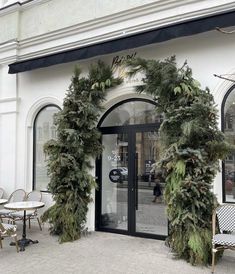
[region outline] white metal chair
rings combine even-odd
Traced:
[[[212,230],[213,234],[212,243],[212,273],[214,273],[215,265],[215,253],[220,250],[231,249],[231,250],[235,250],[235,234],[231,234],[235,232],[235,205],[231,205],[227,204],[228,205],[223,205],[218,207],[214,212],[212,218]],[[219,233],[216,234],[216,218],[217,216],[218,225],[219,229]]]
[[[26,197],[26,192],[22,189],[18,189],[13,192],[12,193],[9,197],[8,199],[8,203],[19,202],[24,201]],[[5,209],[1,209],[0,212],[0,216],[1,222],[3,218],[7,218],[9,219],[11,218],[10,214],[15,211]]]
[[[30,210],[26,211],[26,218],[29,222],[29,228],[31,227],[30,223],[31,219],[37,219],[40,230],[42,230],[41,224],[38,215],[37,210]],[[26,197],[26,201],[34,201],[41,202],[42,200],[42,195],[40,191],[32,191],[28,193]],[[10,214],[10,215],[13,220],[14,225],[17,220],[23,220],[24,215],[24,211],[17,211]]]
[[[2,238],[9,237],[10,237],[14,238],[15,242],[15,244],[17,252],[19,252],[17,237],[16,229],[17,229],[16,225],[6,224],[0,222],[0,246],[2,249]]]

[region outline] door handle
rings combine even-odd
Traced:
[[[135,189],[135,209],[138,210],[138,175],[137,177],[138,171],[138,153],[135,153],[135,165],[134,172],[135,170],[134,175],[134,187],[133,192]]]

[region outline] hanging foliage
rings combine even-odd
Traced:
[[[157,111],[164,114],[164,120],[160,128],[161,143],[164,149],[160,162],[155,167],[161,168],[164,172],[166,185],[164,196],[167,206],[167,212],[170,224],[168,242],[170,246],[179,258],[184,258],[192,264],[206,264],[210,262],[211,254],[211,240],[212,236],[211,225],[212,212],[217,204],[217,200],[211,189],[214,178],[219,168],[219,159],[223,159],[231,148],[225,141],[223,133],[218,129],[217,122],[217,112],[213,98],[208,89],[205,90],[201,89],[200,85],[192,76],[192,70],[188,67],[186,63],[180,68],[176,67],[175,56],[162,61],[139,59],[133,60],[128,62],[130,77],[138,72],[143,72],[143,85],[137,87],[137,92],[145,92],[151,95],[157,104]]]
[[[57,127],[57,140],[51,140],[44,146],[45,152],[48,157],[48,171],[50,178],[50,182],[48,188],[52,194],[55,204],[46,211],[42,217],[42,221],[49,221],[51,234],[59,235],[60,242],[71,241],[75,240],[79,238],[84,227],[88,210],[88,205],[91,201],[91,190],[96,186],[94,178],[90,175],[91,163],[91,159],[96,157],[102,153],[102,146],[100,142],[100,134],[97,128],[98,119],[102,109],[102,104],[105,99],[107,89],[114,87],[122,82],[120,78],[114,78],[110,67],[99,61],[98,64],[90,67],[88,77],[80,77],[80,70],[76,68],[70,84],[68,92],[63,103],[63,108],[55,117],[55,123]]]

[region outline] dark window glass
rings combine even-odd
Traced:
[[[227,141],[231,144],[235,145],[235,87],[231,90],[230,90],[225,102],[223,105],[223,115],[224,119],[223,128]],[[235,153],[230,153],[232,154],[228,155],[224,162],[224,171],[223,169],[224,175],[224,192],[225,202],[235,202]]]
[[[34,172],[34,176],[33,188],[36,190],[46,190],[49,182],[49,178],[47,174],[46,159],[43,149],[44,144],[51,139],[56,139],[56,128],[54,124],[54,120],[53,118],[54,114],[60,110],[57,106],[49,105],[40,110],[35,119],[34,124],[34,166],[33,168]]]
[[[162,115],[160,115],[156,114],[156,109],[155,111],[156,106],[154,104],[144,101],[140,101],[132,100],[134,101],[129,101],[124,103],[120,105],[115,108],[107,115],[102,123],[102,127],[115,126],[121,126],[137,124],[158,123],[162,122]]]

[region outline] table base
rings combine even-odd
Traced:
[[[18,239],[18,243],[20,250],[21,251],[25,251],[25,246],[27,246],[31,243],[33,244],[37,244],[38,242],[38,240],[33,240],[25,238],[25,239],[23,238],[19,240]],[[10,244],[11,246],[15,246],[15,242],[11,242]]]

